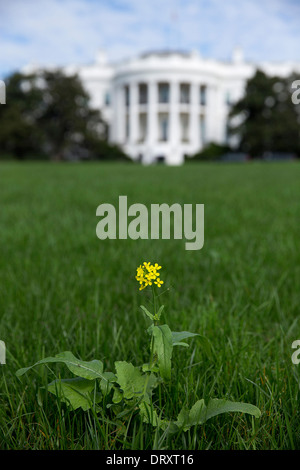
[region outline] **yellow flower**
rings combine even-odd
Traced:
[[[146,269],[149,271],[151,270],[151,266],[150,262],[144,262],[143,265],[145,268]]]
[[[161,285],[165,282],[161,280],[160,280],[159,276],[154,282],[160,289]]]
[[[149,262],[145,262],[137,268],[136,279],[139,282],[140,286],[139,290],[141,290],[148,286],[152,286],[152,281],[160,288],[162,283],[163,285],[163,281],[161,281],[159,277],[160,275],[157,271],[162,268],[156,262],[154,266]]]

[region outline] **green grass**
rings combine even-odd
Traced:
[[[291,361],[291,343],[300,337],[299,313],[300,303],[300,163],[235,165],[201,164],[177,168],[95,164],[6,163],[0,165],[1,237],[0,268],[0,338],[7,344],[7,364],[0,367],[0,448],[7,449],[300,449],[299,414],[299,369]],[[112,416],[70,411],[42,388],[58,373],[67,374],[63,367],[39,368],[18,379],[15,375],[17,369],[31,364],[44,357],[69,349],[83,360],[102,359],[106,370],[113,370],[115,360],[126,360],[138,365],[148,359],[147,320],[139,308],[140,303],[148,304],[147,292],[139,292],[135,277],[135,269],[145,259],[163,265],[162,276],[169,290],[161,297],[170,329],[198,332],[208,337],[217,352],[214,361],[206,357],[195,339],[190,340],[190,348],[175,349],[173,360],[172,382],[161,391],[166,417],[175,418],[183,405],[191,406],[202,397],[222,397],[252,403],[262,410],[262,418],[255,420],[246,415],[232,414],[215,417],[203,426],[170,438],[135,420],[126,425],[125,435],[114,425]],[[185,251],[184,240],[99,240],[96,236],[96,207],[105,201],[118,205],[118,195],[128,195],[128,203],[201,203],[205,203],[205,244],[201,251]]]

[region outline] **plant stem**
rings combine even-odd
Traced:
[[[154,286],[153,285],[151,286],[152,290],[153,305],[154,311],[154,316],[155,316],[157,312],[156,309],[156,299]]]

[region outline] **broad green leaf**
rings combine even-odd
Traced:
[[[106,395],[110,392],[113,386],[113,383],[116,382],[117,378],[112,372],[103,372],[103,377],[100,382],[100,388],[103,394]]]
[[[189,410],[185,407],[183,407],[178,415],[177,420],[177,421],[173,423],[179,428],[184,430],[184,431],[190,428],[189,421]],[[175,431],[179,430],[175,428],[174,431]]]
[[[186,430],[186,427],[190,427],[199,424],[201,424],[205,421],[202,421],[203,414],[202,414],[206,407],[205,404],[204,399],[201,399],[196,402],[192,407],[189,412],[188,417],[188,423],[187,421],[185,428],[184,426],[184,430]]]
[[[172,332],[172,339],[173,345],[176,345],[176,343],[180,342],[185,339],[188,338],[196,336],[200,336],[196,333],[193,333],[185,331],[180,331],[182,332]]]
[[[171,361],[173,346],[172,337],[172,333],[168,325],[164,325],[156,326],[152,325],[148,330],[153,336],[154,340],[153,345],[153,353],[157,354],[159,370],[162,378],[167,381],[171,379]]]
[[[173,343],[173,347],[176,346],[190,347],[189,346],[189,344],[184,342],[175,342],[177,343]]]
[[[203,410],[201,415],[202,423],[213,417],[220,414],[230,412],[239,412],[248,414],[252,415],[256,418],[259,418],[261,415],[261,411],[255,406],[251,404],[240,402],[235,402],[229,401],[225,399],[211,399],[208,403],[207,407]]]
[[[212,351],[212,347],[210,341],[204,336],[196,333],[186,332],[188,331],[184,331],[180,332],[172,332],[172,338],[173,346],[182,346],[186,347],[190,346],[186,343],[181,341],[187,338],[193,337],[197,337],[197,338],[201,343],[201,344],[207,355],[211,355]]]
[[[122,411],[123,407],[123,406],[118,404],[112,403],[106,406],[107,409],[111,409],[115,415],[116,416]]]
[[[158,367],[154,365],[150,366],[150,364],[149,363],[145,363],[144,365],[143,363],[142,370],[144,372],[152,372],[156,373],[159,372],[159,368]]]
[[[66,351],[56,355],[55,357],[50,357],[43,359],[39,361],[33,365],[26,368],[19,369],[16,373],[17,376],[20,376],[24,374],[29,370],[34,367],[38,365],[52,363],[64,363],[73,374],[80,377],[90,380],[99,379],[107,380],[103,373],[103,363],[99,360],[93,360],[88,362],[77,359],[70,351]]]
[[[129,400],[133,398],[142,398],[146,401],[149,402],[152,395],[152,390],[156,387],[158,383],[158,379],[153,373],[147,374],[141,374],[140,370],[136,367],[131,364],[124,361],[119,361],[115,363],[117,375],[116,381],[120,386],[120,390],[115,388],[113,399],[113,403],[119,403],[123,398]]]
[[[149,376],[148,374],[148,378],[146,381],[146,389],[145,393],[144,398],[145,401],[150,402],[150,397],[151,399],[153,389],[156,388],[159,382],[159,380],[156,375],[155,376],[152,372]]]
[[[141,396],[144,392],[145,382],[148,375],[142,375],[139,369],[131,364],[124,361],[116,361],[115,364],[117,376],[117,382],[122,390],[125,399],[137,398]]]
[[[262,415],[260,411],[255,405],[239,402],[232,402],[225,399],[211,399],[206,406],[202,398],[201,400],[197,401],[189,411],[184,407],[179,414],[177,419],[174,423],[177,427],[183,429],[183,431],[187,431],[190,427],[203,424],[204,423],[211,418],[220,414],[231,412],[240,412],[250,414],[258,418]],[[173,427],[173,433],[176,428]]]
[[[143,311],[152,321],[154,320],[154,316],[142,305],[140,307]]]
[[[48,384],[48,391],[57,396],[65,403],[71,406],[74,410],[80,407],[85,411],[89,409],[93,405],[94,397],[94,393],[95,381],[79,378],[73,378],[69,379],[58,379]]]
[[[116,389],[115,387],[113,396],[112,400],[114,404],[119,403],[121,402],[123,398],[123,394],[121,392],[117,387]]]

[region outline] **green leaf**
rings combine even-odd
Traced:
[[[220,414],[231,412],[240,412],[250,414],[258,418],[262,415],[260,411],[255,405],[239,402],[232,402],[225,399],[211,399],[206,406],[203,398],[194,404],[189,412],[185,406],[180,412],[177,419],[173,424],[175,424],[177,428],[183,429],[185,432],[193,426],[200,425],[204,423],[211,418]],[[173,427],[173,433],[176,428]]]
[[[154,320],[155,320],[159,321],[163,310],[164,309],[164,305],[161,305],[161,306],[158,311],[154,316]]]
[[[143,402],[139,404],[140,414],[144,423],[150,424],[155,427],[159,425],[160,420],[154,407],[148,403],[147,403],[143,401]]]
[[[142,304],[140,307],[147,316],[153,321],[154,321],[154,317]]]
[[[187,338],[193,337],[197,337],[198,341],[200,341],[203,348],[207,355],[209,356],[211,355],[213,350],[212,346],[210,342],[205,336],[196,333],[186,332],[188,331],[184,331],[180,332],[172,332],[172,338],[173,346],[183,346],[188,347],[188,344],[181,341]]]
[[[201,416],[202,416],[203,423],[212,417],[220,414],[230,412],[239,412],[248,414],[252,415],[256,418],[259,418],[261,415],[261,411],[255,406],[251,404],[240,402],[232,402],[225,399],[211,399],[208,403],[207,407],[203,411]]]
[[[170,423],[166,420],[161,418],[158,414],[153,404],[145,403],[147,402],[143,402],[139,404],[140,414],[141,417],[144,423],[150,424],[154,427],[158,427],[164,430],[166,430],[170,425]]]
[[[187,418],[187,419],[184,424],[183,429],[184,427],[184,431],[188,429],[192,426],[199,424],[201,424],[205,421],[202,421],[202,415],[203,409],[204,411],[206,407],[205,404],[204,399],[201,399],[196,402],[188,413]],[[186,419],[186,414],[185,417]]]
[[[157,354],[159,370],[162,378],[167,381],[171,379],[171,362],[173,347],[172,337],[172,333],[168,325],[164,325],[156,326],[152,325],[148,330],[153,336],[154,341],[153,344],[153,353]]]
[[[154,388],[156,388],[159,382],[159,380],[156,375],[155,375],[152,373],[148,375],[148,379],[146,381],[146,389],[145,393],[144,398],[145,401],[150,402],[150,400],[152,396],[152,392]]]
[[[80,377],[90,380],[93,380],[98,378],[106,381],[108,380],[103,373],[103,363],[99,360],[93,360],[88,362],[77,359],[70,351],[66,351],[56,355],[55,357],[48,357],[39,361],[33,365],[26,368],[19,369],[16,373],[17,376],[21,376],[34,367],[38,365],[52,363],[64,363],[73,374]]]
[[[123,394],[121,392],[117,387],[116,389],[115,387],[113,396],[112,400],[114,404],[115,403],[116,404],[121,402],[123,398]]]
[[[177,343],[178,343],[185,339],[190,337],[199,336],[197,333],[193,333],[185,331],[181,331],[183,332],[172,332],[172,339],[173,345],[177,345]]]
[[[106,395],[110,392],[113,386],[113,383],[116,382],[117,378],[112,372],[103,372],[103,377],[100,382],[100,388],[103,394]]]
[[[177,420],[177,421],[173,423],[176,425],[176,426],[174,430],[175,431],[179,430],[177,428],[183,429],[184,431],[188,430],[191,426],[189,423],[189,410],[185,407],[183,407],[178,415]]]
[[[147,377],[146,375],[142,375],[138,368],[133,366],[132,364],[125,361],[119,361],[115,363],[117,375],[117,382],[122,390],[125,399],[130,399],[138,397],[142,395],[144,391],[145,383]]]
[[[159,372],[159,368],[157,366],[153,365],[149,366],[151,365],[148,363],[146,363],[142,365],[142,371],[145,372],[152,372],[156,373]]]
[[[73,378],[69,379],[58,379],[48,384],[48,391],[60,398],[62,402],[66,403],[71,406],[74,410],[81,407],[85,411],[89,409],[92,405],[94,400],[94,396],[93,392],[95,385],[95,381],[93,381],[81,378]],[[96,396],[99,398],[99,395]]]

